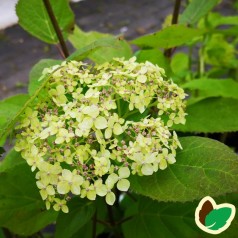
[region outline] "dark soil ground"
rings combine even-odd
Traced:
[[[173,8],[174,0],[85,0],[81,2],[72,4],[72,8],[76,16],[76,24],[82,29],[86,31],[90,31],[94,30],[106,33],[111,33],[116,35],[123,34],[126,39],[132,39],[141,35],[159,30],[160,29],[165,17],[173,12]],[[37,63],[41,59],[50,58],[54,59],[61,58],[56,46],[46,44],[28,34],[18,24],[12,27],[0,32],[0,99],[19,93],[26,92],[29,72],[33,65]],[[225,15],[232,12],[231,6],[234,0],[223,0],[223,4],[218,7]],[[181,2],[185,4],[186,0]],[[68,46],[72,51],[72,47]]]

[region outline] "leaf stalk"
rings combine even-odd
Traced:
[[[59,25],[55,16],[51,5],[49,0],[43,0],[44,4],[50,19],[55,31],[57,36],[60,43],[60,45],[64,55],[64,58],[67,58],[69,55],[69,53],[65,42],[61,31]]]
[[[171,23],[173,24],[171,25],[176,24],[178,23],[179,12],[181,3],[181,0],[176,0],[175,3],[173,12],[172,21]],[[167,49],[164,51],[164,55],[168,58],[172,58],[171,57],[173,53],[175,48],[169,48],[171,49]]]

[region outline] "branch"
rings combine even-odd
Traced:
[[[125,222],[133,218],[133,216],[128,216],[130,217],[127,217],[117,222],[117,225],[120,225]]]
[[[104,221],[97,219],[96,218],[96,222],[97,222],[107,227],[111,227],[111,224],[105,221]]]
[[[177,24],[178,20],[180,6],[181,4],[181,0],[176,0],[174,7],[173,15],[172,20],[172,24]]]
[[[113,213],[112,206],[111,206],[107,204],[108,215],[110,224],[113,228],[114,227],[116,223],[115,222]]]
[[[178,20],[180,6],[181,4],[181,0],[176,0],[175,3],[173,13],[172,20],[172,24],[177,24]],[[171,48],[169,49],[168,49],[164,51],[164,55],[168,58],[171,58],[172,55],[175,49],[176,48]]]
[[[52,24],[56,33],[61,46],[61,48],[64,54],[64,58],[67,58],[69,55],[69,53],[65,42],[61,31],[59,25],[55,16],[49,0],[43,0],[45,7],[50,18]]]

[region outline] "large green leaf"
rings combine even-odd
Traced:
[[[187,115],[186,118],[186,125],[175,125],[172,127],[176,130],[186,132],[202,132],[206,133],[206,132],[210,133],[221,132],[229,132],[238,131],[238,99],[216,97],[218,98],[208,98],[188,106],[186,110]]]
[[[198,201],[194,202],[178,203],[166,202],[168,203],[154,201],[150,199],[142,197],[139,197],[138,202],[130,201],[132,202],[127,202],[125,217],[129,217],[132,216],[132,219],[128,220],[127,222],[123,223],[122,227],[125,238],[137,237],[138,238],[179,238],[177,237],[186,238],[199,237],[203,238],[208,237],[213,237],[213,235],[207,234],[201,230],[196,226],[194,216],[195,210],[198,204]],[[232,223],[230,227],[226,231],[219,235],[219,238],[237,237],[237,232],[238,222],[236,218]],[[222,196],[216,199],[216,201],[227,202],[238,205],[237,195],[230,194],[232,195]]]
[[[29,96],[28,95],[20,94],[21,95],[16,95],[0,101],[0,139],[4,136],[3,134],[8,126],[10,121],[14,118],[25,104],[29,98]]]
[[[0,229],[0,238],[6,238],[4,234],[3,229]]]
[[[138,193],[160,201],[181,201],[179,202],[189,201],[201,198],[208,195],[215,196],[230,192],[238,191],[238,156],[227,146],[217,141],[206,138],[198,137],[185,137],[180,139],[183,149],[184,150],[178,152],[176,158],[177,162],[163,171],[159,171],[155,174],[150,176],[133,176],[130,181],[132,190]]]
[[[195,90],[199,90],[198,92],[198,96],[203,98],[208,97],[220,97],[218,96],[231,98],[238,99],[238,82],[235,81],[231,79],[221,80],[223,79],[203,79],[193,80],[182,85],[183,89]]]
[[[181,15],[179,19],[179,22],[185,24],[189,24],[193,25],[194,24],[210,11],[219,1],[220,0],[192,0],[191,2]]]
[[[132,56],[132,52],[130,47],[126,41],[121,39],[117,39],[117,44],[112,47],[114,48],[108,47],[104,47],[103,49],[99,49],[94,52],[92,52],[89,56],[90,59],[97,63],[103,63],[109,61],[115,57],[124,57],[127,59],[131,57]],[[80,49],[100,39],[103,40],[103,39],[107,40],[110,38],[114,39],[116,38],[111,35],[92,31],[93,32],[83,32],[80,28],[76,27],[75,28],[73,34],[69,36],[69,40],[73,45],[76,49]]]
[[[27,162],[22,158],[20,153],[15,151],[14,149],[13,149],[8,152],[8,153],[2,161],[0,161],[0,173],[12,168],[21,164],[23,164]]]
[[[76,233],[71,237],[69,238],[91,238],[93,234],[93,224],[92,220],[89,220],[84,226],[77,231],[77,233]],[[105,229],[104,225],[103,225],[99,223],[97,223],[96,230],[96,235],[98,235],[102,233],[103,233],[104,229]]]
[[[61,60],[47,59],[43,59],[38,62],[38,63],[34,65],[30,72],[29,76],[29,80],[28,91],[30,95],[33,95],[34,93],[44,81],[45,80],[39,80],[42,75],[42,71],[46,68],[48,68],[55,65],[59,64],[63,61]]]
[[[19,0],[19,1],[16,7],[16,12],[19,19],[19,24],[27,31],[34,36],[45,42],[49,43],[54,44],[58,43],[58,39],[45,7],[43,1],[44,0]],[[50,0],[51,5],[55,16],[61,30],[65,38],[66,38],[68,32],[73,28],[74,22],[74,16],[69,6],[69,0]]]
[[[204,34],[204,30],[201,30],[193,28],[189,28],[183,25],[172,25],[158,32],[147,35],[134,39],[131,43],[143,48],[147,47],[158,48],[156,47],[167,48],[171,48],[177,46],[183,45],[188,43],[196,37],[198,37]]]
[[[42,199],[36,186],[35,181],[34,175],[27,164],[22,164],[1,173],[0,174],[0,226],[5,227],[9,229],[14,233],[27,236],[32,234],[38,231],[50,223],[55,221],[58,213],[51,210],[47,211],[45,209],[45,205]]]
[[[85,224],[71,237],[67,236],[67,238],[89,238],[93,237],[93,227],[95,224],[93,224],[94,220],[94,218],[92,218],[88,220],[86,224]],[[108,220],[107,215],[107,206],[104,199],[99,197],[94,202],[94,207],[96,207],[96,217],[98,221],[106,221]],[[102,233],[105,229],[105,225],[98,222],[96,224],[96,236]]]
[[[56,229],[55,238],[66,238],[64,237],[70,238],[82,228],[92,217],[95,211],[95,208],[94,203],[88,200],[84,200],[79,198],[73,198],[68,204],[69,209],[69,213],[67,214],[61,212],[58,217],[57,220],[56,225]],[[65,224],[67,224],[67,229],[65,228]]]
[[[181,237],[186,238],[197,237],[198,233],[198,229],[194,225],[194,213],[196,205],[190,202],[184,203],[167,203],[154,201],[150,199],[143,197],[139,197],[138,203],[129,203],[129,206],[126,211],[125,217],[128,217],[132,216],[133,218],[122,225],[123,232],[126,238],[136,237],[139,238],[174,238]]]

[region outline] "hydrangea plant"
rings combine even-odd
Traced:
[[[160,170],[166,169],[168,165],[175,163],[176,149],[181,146],[176,134],[171,128],[173,124],[185,124],[185,105],[183,101],[186,95],[183,90],[166,77],[163,69],[149,62],[137,63],[135,57],[128,60],[116,58],[109,62],[93,66],[82,62],[72,61],[65,61],[61,64],[44,70],[42,77],[49,76],[44,88],[43,96],[39,97],[32,106],[26,109],[17,128],[19,131],[15,147],[15,151],[21,151],[22,156],[36,173],[37,184],[42,198],[46,203],[47,210],[52,206],[56,211],[61,210],[66,213],[68,212],[67,201],[75,194],[82,198],[86,197],[90,200],[95,200],[97,196],[105,197],[107,204],[113,205],[116,197],[114,192],[116,188],[121,191],[126,192],[130,186],[129,178],[131,174],[137,174],[141,176],[148,176]]]

